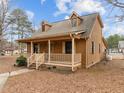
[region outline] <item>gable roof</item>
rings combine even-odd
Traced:
[[[70,19],[71,19],[73,15],[74,15],[79,18],[81,17],[74,11],[73,11],[69,18]]]
[[[52,37],[63,36],[71,34],[69,33],[73,34],[79,32],[83,33],[81,34],[81,38],[85,38],[89,37],[91,31],[96,19],[99,15],[100,18],[99,13],[92,13],[94,14],[83,15],[85,16],[81,16],[79,17],[83,19],[83,20],[80,25],[76,27],[72,27],[70,19],[60,21],[51,23],[52,26],[51,27],[48,31],[44,32],[40,31],[42,30],[36,32],[31,36],[33,37],[27,38],[27,39],[31,39],[30,40],[38,38],[47,38]],[[25,39],[23,39],[23,40],[27,40]],[[17,40],[20,41],[22,40]]]

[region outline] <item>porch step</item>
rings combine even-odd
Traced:
[[[44,64],[43,64],[39,66],[39,70],[47,70],[49,68]]]
[[[36,69],[36,63],[32,63],[29,67],[29,69]]]

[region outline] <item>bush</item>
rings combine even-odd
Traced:
[[[0,51],[0,55],[3,56],[5,55],[5,52],[4,51]]]
[[[1,56],[4,56],[6,54],[2,53],[1,52]]]
[[[21,56],[17,58],[16,61],[16,65],[19,66],[27,66],[27,58],[23,56]]]

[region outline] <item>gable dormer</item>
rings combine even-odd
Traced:
[[[70,21],[71,20],[72,27],[75,27],[80,25],[82,21],[82,18],[75,12],[74,11],[70,17]]]
[[[48,31],[51,27],[53,25],[50,25],[47,21],[43,21],[41,24],[42,28],[42,32]]]

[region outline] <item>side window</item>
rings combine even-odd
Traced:
[[[92,54],[96,53],[95,52],[95,42],[92,41]]]
[[[101,51],[101,47],[99,43],[99,54]]]

